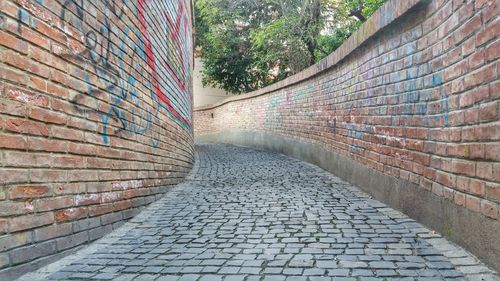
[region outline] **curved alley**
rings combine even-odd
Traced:
[[[466,251],[453,245],[443,238],[404,215],[371,198],[348,183],[313,165],[279,154],[222,144],[199,144],[197,148],[195,167],[185,182],[174,187],[161,199],[151,205],[121,228],[73,255],[21,278],[21,280],[86,280],[95,279],[108,280],[225,280],[229,281],[272,280],[308,280],[312,281],[345,280],[497,280],[492,272]]]

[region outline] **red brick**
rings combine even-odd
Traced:
[[[499,33],[500,27],[500,19],[497,19],[485,26],[476,36],[476,46],[479,46],[483,44],[496,37],[500,32]]]
[[[31,107],[29,111],[29,118],[39,121],[42,121],[46,123],[58,124],[61,125],[66,123],[67,119],[66,115],[49,110],[35,107]]]
[[[485,193],[485,182],[478,180],[474,179],[470,179],[469,184],[469,186],[467,190],[471,194],[483,197]]]
[[[455,192],[454,196],[454,200],[455,204],[462,206],[465,206],[466,199],[466,195],[464,193],[456,192]]]
[[[498,111],[498,106],[499,102],[497,101],[496,101],[480,105],[479,117],[481,121],[484,121],[497,120],[500,115]]]
[[[444,198],[449,200],[454,201],[454,193],[455,193],[454,189],[449,188],[445,187],[443,187],[442,193],[443,191],[443,196]]]
[[[484,158],[485,152],[485,145],[480,143],[469,144],[469,158],[474,159],[480,159]]]
[[[96,122],[93,122],[89,120],[85,120],[78,118],[73,117],[68,120],[68,127],[71,127],[76,128],[80,130],[97,131],[97,127]]]
[[[112,189],[112,184],[109,182],[88,182],[90,183],[86,183],[88,193],[89,192],[100,192],[111,191]]]
[[[465,111],[464,116],[464,123],[468,124],[473,123],[477,123],[479,119],[479,107],[477,106],[474,107],[469,109]]]
[[[73,197],[67,196],[63,196],[61,197],[55,197],[39,199],[34,202],[37,211],[48,211],[61,209],[69,207],[74,205]]]
[[[67,127],[52,126],[51,129],[52,137],[60,139],[72,140],[77,141],[83,141],[83,133],[80,131],[75,129],[65,128]]]
[[[63,170],[43,169],[32,169],[30,175],[31,182],[41,183],[46,182],[65,182],[67,179],[67,171]]]
[[[0,214],[4,215],[5,216],[20,215],[24,214],[33,213],[34,209],[34,205],[33,205],[32,201],[28,200],[24,201],[5,201],[0,204]]]
[[[0,234],[3,234],[7,232],[8,223],[7,219],[0,219]]]
[[[80,195],[75,195],[74,199],[76,207],[77,206],[82,206],[86,205],[99,204],[101,201],[101,196],[98,194],[78,194]]]
[[[470,57],[469,56],[468,65],[471,70],[476,69],[481,66],[484,65],[485,61],[485,52],[482,50],[476,50]]]
[[[49,82],[47,82],[47,92],[52,95],[63,99],[67,99],[69,94],[67,89],[59,86],[53,83]],[[54,107],[54,104],[53,105]]]
[[[44,167],[49,168],[51,164],[50,157],[45,154],[38,154],[29,152],[11,151],[6,151],[4,155],[4,160],[5,166],[10,167],[32,167],[37,168]]]
[[[484,141],[491,140],[500,140],[500,122],[495,122],[497,123],[490,123],[483,125],[475,127],[474,133],[475,135],[474,140],[478,141],[479,140],[486,140]]]
[[[83,207],[78,207],[80,208],[71,208],[58,211],[55,212],[55,216],[56,222],[60,223],[63,222],[77,220],[83,218],[87,216],[88,212],[87,208]]]
[[[452,33],[451,38],[453,38],[458,41],[458,40],[466,38],[476,31],[482,26],[481,15],[477,14],[454,32]],[[461,10],[462,14],[462,15],[459,16],[461,21],[462,20],[466,17],[468,12],[472,12],[472,9],[468,10],[470,11],[465,10]]]
[[[37,76],[30,76],[28,86],[33,90],[45,93],[47,92],[47,83],[46,79],[35,77]]]
[[[495,201],[500,202],[500,183],[486,183],[485,191],[486,197],[487,198],[488,198]]]
[[[65,73],[64,72],[53,69],[51,69],[51,74],[50,74],[52,82],[53,81],[68,87],[72,84],[70,84],[71,78]]]
[[[0,72],[0,78],[7,80],[7,81],[22,85],[25,85],[27,82],[27,75],[24,73],[16,70],[12,70],[6,67],[2,66],[2,68]]]
[[[476,168],[475,166],[475,162],[470,161],[458,160],[453,160],[451,163],[451,171],[454,173],[463,174],[471,176],[475,176],[475,172]]]
[[[9,228],[10,232],[15,232],[34,228],[45,225],[52,224],[54,221],[54,215],[50,212],[40,214],[28,215],[16,217],[9,219],[10,223],[10,227]]]
[[[69,142],[68,148],[68,152],[81,155],[96,155],[97,153],[97,151],[96,146],[88,144],[70,143]]]
[[[89,206],[89,215],[92,216],[97,216],[102,215],[108,213],[110,213],[114,211],[114,207],[113,204],[109,203],[108,204],[104,204],[92,206]]]
[[[480,199],[476,197],[469,195],[467,195],[466,198],[466,207],[471,210],[475,212],[480,212],[481,207],[480,206]]]
[[[0,30],[0,45],[2,45],[8,48],[15,50],[24,54],[28,54],[28,45],[26,42],[11,35],[2,30]]]
[[[128,209],[132,207],[132,205],[131,200],[122,200],[124,201],[120,201],[113,203],[114,212],[115,211],[119,211]]]
[[[464,81],[465,86],[467,89],[478,85],[483,83],[488,82],[495,78],[497,74],[496,71],[496,66],[495,64],[491,64],[485,66],[474,72],[465,76]]]
[[[485,159],[489,160],[500,161],[500,143],[487,143],[489,144],[485,144]]]
[[[98,172],[94,170],[70,170],[72,171],[68,171],[68,181],[71,182],[94,181],[98,181]]]
[[[48,196],[52,194],[51,189],[49,186],[14,186],[16,187],[11,187],[9,190],[9,198],[14,199],[25,198],[44,197]]]
[[[22,150],[26,149],[27,145],[27,143],[24,136],[16,135],[12,135],[0,134],[0,148],[18,149],[22,149]]]
[[[86,184],[84,183],[61,183],[55,185],[55,193],[60,195],[61,194],[73,194],[84,193],[86,190]]]
[[[496,203],[494,203],[487,200],[481,200],[481,212],[486,216],[493,219],[498,219],[498,209],[499,211],[498,204]]]
[[[20,35],[21,33],[23,39],[32,43],[36,46],[38,46],[48,50],[50,49],[50,40],[46,38],[41,34],[37,32],[36,32],[29,28],[22,25],[21,26]]]
[[[475,9],[479,9],[483,7],[483,5],[484,5],[489,1],[487,0],[476,0],[474,1],[475,5]]]
[[[485,51],[486,55],[486,59],[488,62],[499,58],[500,56],[500,40],[498,40],[492,43],[493,44],[488,45]]]
[[[469,62],[466,60],[464,60],[447,68],[446,69],[444,73],[445,79],[447,80],[451,80],[457,77],[466,73],[469,69]]]
[[[493,179],[493,164],[488,162],[477,162],[477,176],[481,178],[489,180]]]
[[[46,124],[38,122],[25,119],[15,118],[9,118],[7,121],[6,129],[10,131],[25,134],[48,136],[49,134],[48,128]]]
[[[116,191],[118,192],[105,192],[101,194],[101,202],[104,203],[108,203],[121,200],[123,197],[123,193],[120,191]]]
[[[471,38],[470,38],[460,45],[463,47],[461,48],[462,52],[462,56],[466,56],[474,52],[475,50],[475,38],[473,37]]]
[[[493,178],[498,182],[500,182],[500,163],[493,163]]]
[[[49,69],[47,66],[41,65],[31,60],[26,56],[22,56],[14,52],[10,51],[5,51],[3,54],[3,58],[5,63],[15,67],[23,71],[27,71],[47,79],[49,76]]]
[[[45,36],[49,37],[49,38],[59,42],[62,43],[66,43],[67,40],[65,34],[61,32],[56,28],[48,25],[38,20],[33,20],[34,23],[32,24],[38,32],[39,32]]]
[[[38,48],[34,46],[30,46],[31,54],[31,55],[34,60],[54,68],[58,69],[62,71],[66,71],[67,69],[67,64],[64,60],[60,60],[56,59],[53,55],[42,49]]]
[[[84,168],[85,164],[82,157],[80,156],[57,155],[54,155],[52,159],[53,167],[62,168],[75,168],[73,169],[80,168]],[[72,175],[71,172],[68,172],[68,179],[71,179]]]
[[[109,169],[113,167],[113,161],[107,159],[97,158],[93,158],[89,157],[88,159],[87,157],[87,162],[88,166],[86,167],[95,169],[97,168],[102,169]]]
[[[492,82],[494,83],[490,83],[489,88],[490,88],[491,96],[492,98],[496,98],[500,97],[500,82]]]
[[[489,0],[486,7],[483,7],[482,12],[482,18],[485,23],[491,20],[492,18],[497,16],[500,12],[500,4],[495,0]]]
[[[8,86],[5,90],[6,92],[6,96],[11,99],[32,105],[34,105],[44,107],[48,107],[49,103],[49,99],[46,96],[25,90],[24,89],[12,86]]]
[[[2,179],[2,183],[4,184],[15,183],[19,183],[28,182],[29,180],[29,171],[26,169],[11,169],[3,168],[1,169],[0,170],[0,179]]]
[[[450,187],[454,187],[456,183],[456,176],[451,174],[442,172],[438,172],[437,174],[436,181],[446,186]]]
[[[67,150],[67,142],[62,141],[58,140],[50,139],[35,137],[28,137],[28,148],[31,150],[35,151],[56,152],[66,152]]]

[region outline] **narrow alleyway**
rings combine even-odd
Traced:
[[[349,184],[315,166],[282,155],[222,144],[202,144],[197,146],[197,163],[189,178],[117,231],[80,252],[40,271],[24,277],[27,280],[35,276],[52,280],[81,279],[148,280],[276,280],[455,280],[497,280],[491,273],[473,257],[402,214],[372,199]]]

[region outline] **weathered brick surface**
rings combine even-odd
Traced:
[[[180,182],[191,168],[193,161],[192,100],[192,3],[188,0],[161,1],[139,0],[126,1],[92,0],[1,0],[0,8],[0,276],[18,265],[77,246],[100,237],[156,199],[172,185]]]
[[[199,136],[234,129],[262,132],[291,138],[319,145],[383,173],[418,184],[421,188],[493,220],[498,220],[500,197],[500,136],[499,45],[500,23],[498,0],[468,1],[435,0],[429,1],[390,1],[335,52],[323,61],[296,75],[269,87],[249,94],[231,98],[214,105],[195,109],[195,135]],[[406,8],[418,4],[409,12],[390,24],[395,17],[399,17]]]

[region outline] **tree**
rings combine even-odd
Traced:
[[[195,4],[196,26],[196,44],[201,47],[201,57],[204,62],[203,83],[216,86],[233,93],[243,93],[258,89],[278,81],[298,72],[322,59],[341,45],[341,43],[386,0],[216,0],[197,0]]]

